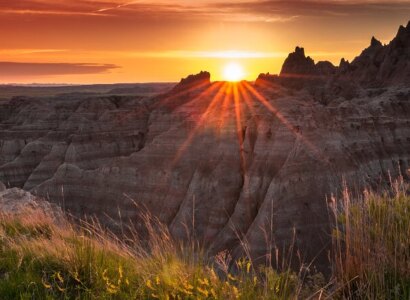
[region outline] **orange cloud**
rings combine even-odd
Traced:
[[[289,21],[298,16],[322,16],[326,15],[341,16],[356,14],[363,14],[367,15],[379,12],[410,11],[410,0],[375,0],[371,1],[363,0],[338,1],[334,0],[262,0],[234,1],[197,1],[188,3],[187,1],[148,1],[144,0],[134,1],[117,1],[113,0],[107,1],[80,0],[74,1],[63,0],[59,1],[45,0],[31,0],[11,1],[0,0],[0,13],[5,14],[49,14],[103,16],[124,16],[148,18],[158,16],[173,17],[177,14],[186,18],[211,17],[227,18],[232,21],[237,17],[242,17],[257,21]]]
[[[82,64],[68,63],[28,63],[6,62],[0,62],[0,77],[5,76],[9,77],[28,76],[37,76],[60,75],[67,75],[94,74],[103,73],[113,69],[119,68],[118,66],[111,64],[88,64],[80,63]]]

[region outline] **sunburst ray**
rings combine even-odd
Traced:
[[[176,153],[174,158],[172,162],[172,166],[173,166],[178,163],[178,162],[183,154],[192,142],[193,139],[198,131],[207,119],[216,105],[219,101],[224,91],[225,87],[228,83],[216,83],[215,86],[220,88],[210,102],[206,109],[202,114],[200,118],[197,122],[195,127],[190,131],[188,136],[184,143],[181,146]]]

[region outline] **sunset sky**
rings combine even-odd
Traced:
[[[304,47],[307,54],[318,60],[327,59],[337,65],[342,57],[350,60],[369,45],[372,34],[385,43],[392,39],[401,25],[406,25],[410,17],[410,0],[353,0],[349,1],[337,0],[245,0],[241,1],[219,0],[163,0],[159,1],[81,0],[0,0],[0,83],[107,83],[130,82],[179,81],[181,77],[204,70],[211,71],[212,80],[221,80],[224,66],[235,61],[243,67],[246,79],[254,80],[260,72],[278,73],[286,55],[298,45]]]

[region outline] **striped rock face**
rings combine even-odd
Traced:
[[[209,82],[208,73],[183,81],[170,92],[153,97],[123,96],[57,96],[49,98],[14,98],[0,103],[0,179],[9,187],[19,187],[46,198],[78,216],[97,215],[104,224],[114,229],[126,221],[138,222],[139,212],[146,209],[168,225],[172,233],[179,238],[195,237],[213,253],[228,249],[238,256],[242,254],[242,241],[246,241],[253,256],[262,259],[275,248],[291,243],[293,239],[307,261],[319,254],[326,256],[330,226],[326,197],[340,192],[343,181],[355,191],[360,192],[364,186],[376,187],[383,181],[401,174],[407,179],[410,165],[410,83],[385,84],[381,87],[362,86],[358,81],[353,95],[346,97],[332,86],[323,88],[327,98],[325,102],[318,101],[315,93],[303,88],[295,90],[267,81],[254,84],[243,82],[239,83]]]

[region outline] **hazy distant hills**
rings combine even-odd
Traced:
[[[376,187],[401,173],[408,181],[410,164],[410,136],[409,25],[400,28],[397,37],[386,47],[373,39],[370,46],[351,63],[342,60],[338,68],[326,62],[316,63],[305,55],[303,48],[297,48],[287,59],[280,75],[261,74],[255,84],[244,82],[236,84],[210,81],[210,74],[205,72],[187,77],[178,84],[65,87],[1,87],[9,96],[30,92],[31,97],[15,97],[0,103],[0,181],[11,187],[21,187],[61,205],[76,216],[95,215],[106,225],[115,230],[125,220],[137,221],[139,210],[130,199],[147,208],[170,228],[175,237],[185,238],[189,231],[213,253],[229,248],[234,256],[241,254],[240,239],[246,239],[251,246],[250,253],[256,257],[262,257],[273,248],[290,242],[296,231],[296,246],[302,249],[308,262],[329,244],[329,222],[326,195],[340,192],[343,180],[355,191],[360,192],[364,186]],[[267,244],[266,233],[273,235]]]
[[[136,84],[107,84],[85,85],[47,85],[0,85],[0,98],[8,98],[16,96],[28,96],[32,97],[51,96],[55,96],[61,94],[79,93],[86,94],[115,94],[120,95],[127,94],[152,95],[165,92],[174,86],[174,83],[140,83]]]

